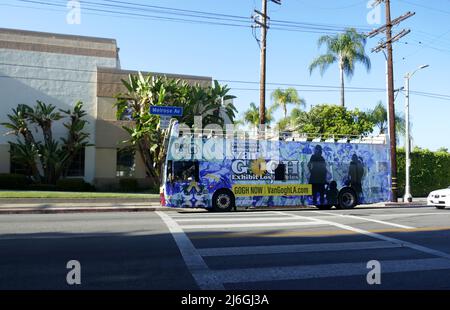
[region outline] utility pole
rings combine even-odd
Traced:
[[[385,32],[386,36],[386,41],[381,43],[371,51],[374,52],[378,52],[385,49],[387,53],[387,71],[388,115],[389,138],[390,148],[391,170],[391,193],[392,191],[391,200],[393,202],[397,202],[398,193],[397,174],[396,134],[395,129],[394,79],[393,60],[393,54],[392,43],[399,40],[403,36],[407,35],[410,31],[405,29],[394,36],[392,36],[392,27],[398,24],[404,20],[416,14],[415,13],[409,12],[393,20],[391,19],[390,0],[377,0],[372,4],[375,6],[383,2],[385,3],[386,15],[386,24],[366,35],[370,38],[373,37],[382,32]]]
[[[261,29],[261,40],[259,40],[261,53],[260,56],[260,104],[259,108],[260,118],[260,125],[264,125],[266,120],[265,112],[266,88],[266,55],[267,37],[268,23],[270,19],[267,13],[267,0],[262,0],[262,11],[254,10],[254,11],[258,16],[254,16],[254,21]],[[269,0],[275,3],[281,6],[281,0]]]
[[[411,142],[410,133],[410,123],[409,119],[410,119],[409,107],[410,89],[409,85],[411,77],[418,71],[426,68],[430,65],[420,65],[416,70],[411,73],[410,72],[405,75],[405,135],[405,160],[406,158],[405,167],[405,187],[404,202],[412,202],[412,197],[410,187],[410,169],[411,165],[410,152],[411,152],[410,147],[410,140]]]

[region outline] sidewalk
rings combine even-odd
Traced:
[[[76,213],[99,212],[142,212],[165,211],[176,211],[180,209],[164,207],[160,206],[159,199],[155,198],[149,199],[110,199],[102,198],[100,199],[0,199],[0,214],[38,214],[61,213]],[[356,208],[380,208],[421,207],[426,206],[426,198],[415,198],[412,203],[405,203],[401,202],[395,203],[387,202],[360,206]],[[249,211],[262,210],[283,210],[316,209],[313,207],[298,206],[300,207],[284,207],[250,208]],[[202,209],[182,209],[188,212],[203,211]]]

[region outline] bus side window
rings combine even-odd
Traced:
[[[181,161],[177,162],[174,162],[174,167],[173,172],[175,180],[176,181],[194,181],[194,179],[197,183],[199,180],[199,163],[195,161]]]
[[[285,164],[281,163],[280,162],[275,170],[275,181],[285,181],[286,177],[285,176]]]
[[[171,160],[167,162],[167,181],[172,182],[173,182],[174,177],[173,176],[173,160],[172,162]]]
[[[199,166],[199,162],[197,161],[195,162],[194,163],[195,167],[195,171],[194,180],[197,182],[201,181],[200,180]]]

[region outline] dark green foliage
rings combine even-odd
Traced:
[[[137,192],[139,189],[139,187],[137,179],[133,178],[121,178],[119,181],[119,190],[122,192]]]
[[[27,189],[27,190],[38,191],[57,191],[59,190],[56,185],[52,184],[30,184]]]
[[[314,106],[309,112],[301,111],[297,112],[296,118],[292,120],[293,125],[295,126],[298,132],[313,134],[328,135],[365,135],[371,133],[374,125],[367,114],[357,109],[353,110],[349,110],[345,107],[334,105],[328,105],[324,104]]]
[[[56,186],[58,190],[64,191],[83,192],[90,191],[94,191],[94,189],[92,185],[86,182],[81,178],[67,178],[65,179],[60,179],[56,182]]]
[[[28,184],[28,180],[26,176],[25,175],[15,174],[0,174],[0,189],[15,189],[22,190],[26,188]]]
[[[9,129],[8,134],[13,134],[17,136],[17,142],[9,142],[12,161],[22,165],[30,171],[34,183],[55,184],[60,177],[67,175],[68,169],[76,156],[86,147],[92,145],[88,143],[89,134],[83,131],[87,121],[82,119],[86,116],[82,102],[77,102],[74,107],[73,111],[69,110],[66,111],[62,110],[56,111],[56,107],[50,104],[48,105],[38,100],[35,107],[19,104],[17,108],[13,109],[13,113],[8,115],[9,122],[0,124]],[[70,120],[63,124],[68,131],[67,138],[63,138],[59,141],[53,139],[52,127],[55,122],[67,117]],[[40,130],[43,136],[43,141],[37,141],[32,134]]]
[[[450,153],[444,152],[432,152],[428,150],[416,149],[411,154],[411,194],[415,197],[425,197],[432,191],[438,189],[447,188],[450,184]],[[399,193],[402,197],[404,194],[405,178],[405,154],[404,149],[399,149],[397,153]]]

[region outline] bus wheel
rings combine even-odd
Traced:
[[[226,212],[231,211],[234,207],[235,202],[234,195],[228,190],[218,190],[218,191],[214,193],[212,201],[213,203],[213,210],[219,212]]]
[[[330,205],[316,205],[315,207],[319,209],[320,210],[329,210],[334,206]]]
[[[339,203],[338,208],[341,209],[351,209],[355,207],[358,203],[357,193],[351,188],[347,187],[340,190],[338,199]]]

